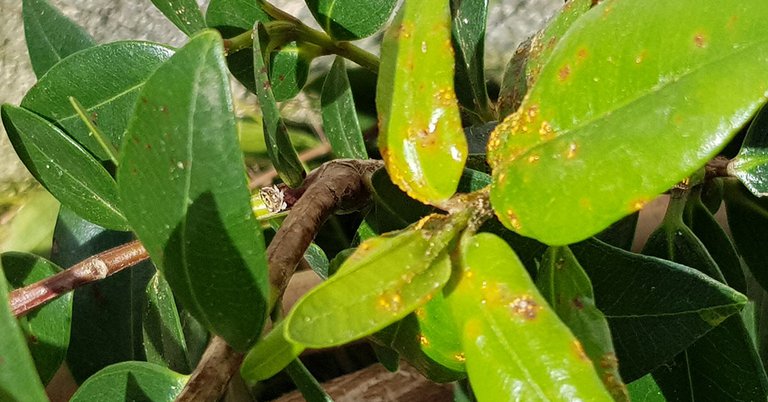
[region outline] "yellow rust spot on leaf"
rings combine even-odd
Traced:
[[[645,59],[647,55],[647,50],[643,50],[636,56],[635,61],[636,64],[641,64]]]
[[[589,53],[587,49],[583,47],[578,50],[576,55],[577,61],[578,63],[583,62],[587,58]]]
[[[579,359],[587,362],[591,362],[591,361],[585,352],[585,351],[581,342],[575,339],[572,343],[573,348],[576,355]]]
[[[539,161],[540,160],[540,156],[535,154],[532,154],[528,156],[527,161],[530,163],[534,163]]]
[[[466,358],[465,359],[465,355],[463,352],[459,352],[453,355],[453,359],[459,362],[465,362]]]
[[[630,207],[630,212],[634,212],[643,209],[648,202],[648,200],[644,198],[640,198],[635,200],[631,202]]]
[[[693,39],[694,44],[698,48],[704,48],[708,47],[709,42],[707,36],[704,32],[700,31],[696,33],[695,32]]]
[[[601,368],[606,369],[617,369],[618,367],[618,360],[615,354],[613,353],[606,353],[606,354],[602,356],[599,363]]]
[[[543,121],[539,130],[539,133],[542,139],[549,139],[554,138],[555,134],[554,130],[549,122],[545,121]]]
[[[558,72],[558,78],[560,81],[564,81],[568,79],[569,78],[571,73],[571,69],[570,65],[565,64],[567,65],[562,66]]]
[[[404,39],[408,39],[412,36],[414,28],[414,24],[411,22],[407,21],[402,23],[401,23],[399,27],[398,28],[398,36]]]
[[[426,316],[426,311],[424,308],[420,307],[414,311],[416,316],[420,319],[424,319]]]
[[[539,312],[542,308],[531,296],[524,295],[514,298],[508,305],[508,306],[512,314],[523,318],[527,320],[535,320]]]
[[[520,223],[519,219],[512,209],[508,209],[506,212],[506,216],[509,223],[513,228],[515,230],[519,231],[522,227],[521,223]]]
[[[399,293],[395,292],[390,293],[386,293],[382,295],[378,298],[378,305],[381,309],[391,313],[395,313],[399,312],[402,307],[402,299]]]
[[[418,336],[418,340],[420,345],[426,347],[430,345],[429,339],[424,335],[423,334],[419,334]]]
[[[566,159],[573,159],[576,157],[578,149],[578,145],[574,142],[568,143],[568,147],[565,155]]]

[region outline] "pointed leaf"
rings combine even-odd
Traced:
[[[188,36],[190,36],[206,28],[206,24],[203,16],[195,0],[152,0],[152,2],[158,10],[159,10],[178,28]]]
[[[568,247],[551,247],[545,254],[536,281],[538,287],[557,314],[584,346],[584,351],[591,360],[605,386],[615,401],[629,401],[629,396],[618,370],[618,362],[612,342],[610,329],[603,313],[595,306],[593,290],[589,278]]]
[[[155,270],[151,263],[145,262],[104,279],[75,290],[73,298],[71,337],[67,357],[67,364],[75,380],[80,383],[105,366],[127,360],[143,360],[145,356],[142,344],[141,322],[130,317],[140,317],[145,301],[145,288]],[[84,220],[63,206],[55,230],[51,260],[59,266],[69,267],[95,254],[133,240],[131,233],[107,230]]]
[[[254,382],[265,380],[275,375],[282,370],[302,353],[306,348],[289,340],[285,335],[285,321],[282,321],[277,325],[247,353],[240,368],[240,375],[248,382]]]
[[[131,361],[116,364],[108,367],[95,374],[84,383],[72,397],[71,402],[89,402],[93,401],[108,402],[141,401],[172,402],[179,395],[189,377],[174,372],[161,366],[139,361]]]
[[[480,122],[494,120],[485,82],[484,67],[484,42],[488,5],[488,0],[450,0],[452,20],[452,41],[456,56],[456,73],[454,81],[457,97],[461,105],[465,107],[475,115],[473,119]]]
[[[23,0],[22,13],[26,43],[31,63],[36,76],[40,78],[53,66],[68,55],[95,45],[95,43],[89,34],[54,7],[46,0]]]
[[[729,163],[728,168],[729,173],[736,176],[753,194],[759,197],[768,195],[768,107],[763,106],[757,114],[750,125],[739,152],[735,158]]]
[[[254,28],[253,43],[253,69],[255,76],[256,92],[263,117],[264,131],[268,154],[281,179],[290,187],[296,187],[301,184],[305,175],[305,171],[291,142],[285,125],[281,117],[272,91],[267,69],[262,54],[262,37],[263,30],[258,22]]]
[[[353,97],[343,58],[337,55],[323,85],[321,95],[321,107],[324,132],[330,143],[334,154],[339,158],[368,159],[363,136],[357,116]]]
[[[31,356],[18,322],[11,312],[8,303],[8,287],[5,277],[0,277],[0,334],[3,334],[0,338],[0,399],[4,400],[24,402],[43,402],[48,400],[45,393]]]
[[[616,351],[620,364],[620,372],[625,381],[629,382],[641,377],[682,351],[696,340],[736,312],[746,303],[746,297],[694,269],[662,259],[631,253],[595,240],[590,240],[569,246],[592,281],[597,307],[605,314],[610,326]]]
[[[738,182],[734,180],[726,180],[724,184],[724,195],[729,227],[737,248],[754,278],[764,289],[768,289],[768,250],[765,245],[768,238],[768,199],[762,198],[757,198]]]
[[[497,127],[489,144],[489,160],[494,172],[494,185],[491,190],[491,202],[501,221],[509,228],[552,245],[570,244],[595,234],[619,218],[642,207],[646,201],[676,184],[714,156],[764,100],[768,87],[768,70],[759,67],[768,62],[768,37],[759,25],[768,17],[768,6],[761,0],[753,0],[724,4],[656,0],[649,2],[602,2],[577,20],[560,41],[520,109]],[[665,41],[654,39],[663,34]]]
[[[99,162],[86,150],[61,130],[41,117],[27,110],[6,104],[2,108],[2,120],[16,152],[34,177],[52,194],[62,203],[88,220],[103,226],[115,229],[127,229],[127,223],[117,204],[117,191],[115,181]]]
[[[455,193],[467,154],[467,145],[461,125],[458,107],[453,88],[454,59],[450,39],[450,12],[447,2],[443,0],[424,0],[416,2],[406,2],[385,35],[382,43],[376,102],[380,121],[379,148],[389,173],[395,183],[411,197],[423,202],[433,204],[442,202]]]
[[[271,19],[261,8],[257,2],[249,0],[211,0],[206,10],[205,18],[208,27],[215,28],[221,31],[224,37],[233,36],[238,33],[251,29],[256,21],[266,22]]]
[[[478,400],[498,401],[503,400],[576,400],[607,401],[611,400],[582,345],[559,319],[536,288],[524,267],[510,247],[499,237],[485,232],[474,236],[463,238],[460,247],[460,278],[448,297],[454,316],[463,328],[463,344],[469,378]]]
[[[305,0],[306,4],[321,27],[333,38],[337,40],[355,40],[370,36],[379,30],[389,19],[391,14],[398,2],[397,0],[380,0],[376,1],[358,0]]]
[[[338,273],[300,299],[286,319],[286,337],[307,347],[316,348],[335,346],[366,336],[402,318],[427,301],[434,292],[444,285],[450,275],[450,261],[445,250],[467,223],[466,214],[448,217],[431,215],[405,230],[388,234],[361,243],[356,252],[345,261]]]
[[[41,115],[59,126],[76,141],[101,160],[107,160],[108,156],[81,120],[69,102],[69,97],[74,97],[81,103],[115,147],[119,147],[140,90],[148,76],[163,62],[171,56],[172,50],[164,45],[135,41],[124,41],[94,47],[77,53],[55,65],[29,90],[22,101],[21,106]]]
[[[142,90],[134,118],[129,126],[118,172],[118,187],[126,216],[157,266],[162,272],[181,304],[208,329],[220,335],[236,349],[244,350],[258,339],[266,316],[267,304],[267,273],[262,234],[251,210],[249,193],[245,181],[244,163],[238,145],[232,102],[220,37],[212,30],[197,35],[151,76]]]
[[[194,367],[188,357],[186,340],[173,294],[169,286],[160,273],[156,272],[146,287],[146,304],[143,309],[142,322],[143,345],[148,362],[163,366],[180,373],[190,373]]]
[[[48,383],[64,361],[69,343],[72,314],[72,293],[66,293],[24,317],[19,319],[41,381],[45,384]],[[10,285],[17,289],[28,285],[60,272],[61,268],[41,257],[30,254],[17,252],[6,252],[1,255],[3,271]]]

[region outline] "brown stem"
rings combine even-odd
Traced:
[[[718,177],[728,177],[732,175],[728,171],[728,164],[730,163],[730,159],[722,156],[717,156],[708,162],[705,167],[705,174],[707,179]]]
[[[149,258],[144,246],[137,240],[116,247],[90,257],[57,274],[22,288],[17,289],[10,292],[9,298],[12,311],[15,316],[19,317],[55,298],[85,284],[103,279],[130,266],[134,265]]]
[[[243,359],[243,354],[236,352],[221,338],[216,336],[211,341],[205,351],[200,362],[176,400],[177,402],[210,401],[217,401],[223,393],[232,376],[236,373]]]

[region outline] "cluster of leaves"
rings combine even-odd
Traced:
[[[239,373],[252,384],[286,369],[308,399],[328,399],[297,358],[307,348],[326,348],[368,337],[383,365],[394,371],[403,358],[434,382],[460,381],[479,400],[766,400],[768,390],[759,325],[744,293],[753,281],[768,290],[764,224],[768,213],[765,151],[768,111],[755,114],[768,93],[768,37],[762,28],[768,9],[762,0],[724,3],[570,0],[543,30],[520,47],[508,65],[498,97],[489,95],[482,67],[487,0],[405,0],[383,35],[380,60],[350,43],[383,29],[398,1],[308,0],[307,5],[324,32],[314,30],[266,2],[212,0],[204,17],[194,0],[153,0],[154,5],[191,38],[181,49],[135,40],[100,45],[43,0],[24,0],[24,21],[29,53],[38,80],[18,106],[2,105],[2,119],[15,149],[34,177],[61,202],[51,259],[15,252],[2,253],[1,297],[97,253],[138,237],[152,260],[65,295],[18,320],[7,308],[0,309],[0,400],[45,400],[43,387],[65,359],[80,387],[73,400],[172,400],[180,394],[212,333],[246,355]],[[283,319],[275,307],[285,287],[271,280],[263,230],[285,230],[278,216],[254,216],[245,172],[243,130],[254,123],[237,119],[228,80],[230,73],[258,97],[264,150],[285,186],[302,190],[307,175],[277,104],[305,91],[311,61],[329,53],[337,55],[319,90],[324,133],[336,157],[360,160],[380,154],[386,168],[364,176],[372,199],[346,223],[355,240],[306,249],[305,260],[327,281],[304,296]],[[630,252],[638,211],[652,198],[673,187],[666,216],[640,254]],[[375,110],[366,109],[350,80],[345,58],[376,73]],[[703,168],[752,120],[737,156],[719,168]],[[360,126],[366,115],[378,118],[378,144],[366,144]],[[732,240],[713,216],[725,200]],[[274,327],[262,335],[271,312]]]

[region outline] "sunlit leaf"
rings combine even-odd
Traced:
[[[285,321],[281,321],[262,339],[257,343],[255,347],[248,352],[240,368],[240,373],[245,380],[249,382],[255,382],[267,379],[273,376],[282,370],[292,361],[297,358],[306,348],[289,340],[285,337],[284,326]]]

